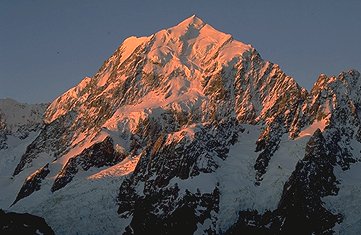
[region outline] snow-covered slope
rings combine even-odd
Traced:
[[[258,232],[295,233],[294,224],[298,222],[305,234],[346,230],[343,221],[352,224],[352,232],[358,225],[345,208],[341,208],[334,197],[341,189],[343,174],[357,164],[360,146],[359,115],[361,86],[359,72],[351,70],[334,77],[320,76],[310,93],[283,72],[278,65],[263,60],[253,47],[233,39],[231,35],[218,31],[193,15],[179,24],[146,37],[131,37],[125,40],[94,76],[85,78],[77,85],[52,102],[45,112],[43,128],[20,148],[16,156],[17,166],[4,163],[8,168],[1,189],[0,207],[22,212],[27,212],[44,217],[56,233],[120,234],[141,234],[145,233],[170,234],[181,231],[185,234],[236,234],[241,231]],[[310,218],[325,218],[316,225]],[[11,153],[5,152],[8,159]]]
[[[48,104],[24,104],[11,99],[0,99],[0,187],[1,195],[0,200],[1,208],[7,209],[9,207],[8,202],[15,199],[13,197],[17,194],[21,184],[24,179],[16,179],[12,178],[12,174],[16,166],[19,162],[21,158],[21,155],[25,153],[28,145],[36,138],[43,126],[43,116]],[[7,214],[0,210],[1,218],[1,228],[4,233],[29,233],[34,232],[37,230],[44,232],[49,232],[48,228],[42,219],[29,215],[23,215],[12,213]]]
[[[11,175],[11,172],[18,163],[20,159],[21,154],[25,153],[26,147],[32,142],[43,126],[43,117],[47,104],[23,104],[11,99],[0,99],[0,176]]]
[[[0,99],[0,149],[4,149],[8,147],[8,144],[12,146],[12,139],[8,140],[8,137],[11,136],[18,138],[23,139],[27,138],[30,132],[35,131],[43,124],[43,115],[45,110],[47,106],[46,104],[23,104],[11,99]]]

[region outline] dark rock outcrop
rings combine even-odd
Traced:
[[[44,219],[40,217],[28,214],[28,213],[23,214],[11,212],[5,212],[0,209],[0,234],[9,235],[18,234],[27,235],[27,234],[31,235],[35,234],[54,235],[54,232],[51,227],[49,227]]]
[[[338,183],[334,174],[333,169],[336,164],[336,156],[330,151],[324,138],[320,130],[317,129],[307,144],[304,159],[297,163],[295,170],[285,185],[281,199],[276,210],[272,211],[268,211],[262,214],[259,213],[255,210],[241,211],[239,214],[238,222],[229,229],[226,234],[298,234],[302,235],[317,234],[332,234],[332,228],[343,220],[341,214],[334,214],[325,208],[322,201],[322,197],[337,194],[338,190],[337,185]]]
[[[42,180],[50,173],[50,170],[48,168],[49,164],[46,164],[46,165],[38,170],[34,173],[28,177],[27,177],[14,202],[13,201],[13,205],[20,200],[30,195],[34,192],[40,190]]]
[[[93,167],[99,168],[105,166],[113,166],[121,161],[126,157],[122,154],[117,152],[114,148],[112,139],[110,137],[106,137],[102,142],[95,144],[89,148],[85,149],[82,153],[70,159],[67,163],[63,168],[55,180],[53,185],[51,189],[53,192],[60,189],[64,187],[72,180],[75,175],[80,169],[86,171]]]

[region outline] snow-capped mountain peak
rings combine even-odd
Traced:
[[[251,49],[251,46],[234,40],[230,34],[226,34],[215,29],[211,26],[205,23],[199,18],[194,15],[175,26],[165,30],[163,30],[155,34],[154,43],[150,51],[149,58],[162,58],[173,57],[176,59],[175,63],[179,62],[193,69],[204,70],[208,67],[204,66],[212,57],[215,62],[221,63],[226,63],[238,56],[240,56],[246,51]],[[220,52],[220,55],[215,55]]]
[[[183,32],[178,36],[184,35],[184,31],[185,32],[191,28],[192,28],[198,31],[207,24],[201,19],[195,15],[193,15],[188,18],[184,20],[175,26],[168,29],[168,31],[177,32]]]
[[[104,64],[92,79],[87,78],[53,102],[47,111],[45,117],[46,122],[50,122],[65,114],[67,109],[77,111],[82,100],[103,96],[109,98],[115,95],[114,99],[118,99],[114,92],[118,92],[123,83],[132,83],[138,91],[128,95],[128,101],[122,101],[131,103],[142,98],[159,100],[158,106],[166,105],[175,100],[184,100],[184,96],[196,98],[204,95],[204,86],[210,77],[225,71],[240,63],[243,59],[257,53],[251,46],[235,40],[228,34],[218,31],[195,16],[190,17],[172,28],[162,30],[148,37],[133,37],[127,38]],[[145,109],[150,107],[144,106]]]
[[[231,35],[217,30],[194,15],[175,26],[144,37],[128,37],[92,77],[86,77],[77,85],[52,102],[45,112],[45,121],[26,147],[17,148],[17,154],[6,151],[7,161],[19,163],[10,169],[12,175],[3,182],[10,182],[6,196],[0,198],[0,205],[10,205],[17,211],[30,211],[46,217],[57,233],[82,233],[173,234],[181,231],[185,234],[239,234],[239,231],[281,234],[297,233],[294,224],[300,223],[302,229],[316,233],[328,231],[341,221],[336,213],[329,212],[322,200],[337,193],[339,181],[335,177],[343,177],[342,172],[334,175],[334,170],[346,171],[356,164],[361,147],[361,127],[360,113],[361,101],[360,74],[354,70],[330,77],[322,74],[309,93],[283,72],[279,66],[263,59],[253,47],[233,39]],[[63,226],[68,222],[65,212],[80,226]],[[326,219],[316,224],[306,218],[322,218]],[[88,219],[86,227],[81,227],[84,216]],[[300,221],[296,212],[302,211]],[[103,221],[100,227],[98,221]]]

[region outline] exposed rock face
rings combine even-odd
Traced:
[[[125,180],[121,186],[118,200],[120,204],[118,212],[124,217],[133,216],[130,229],[140,233],[148,230],[170,234],[174,231],[195,232],[198,222],[203,224],[206,219],[214,220],[203,231],[215,232],[216,226],[216,217],[214,216],[218,211],[219,192],[216,182],[209,183],[214,185],[211,193],[202,193],[198,190],[197,192],[193,193],[187,190],[183,192],[179,190],[177,181],[185,180],[203,174],[211,174],[218,168],[217,159],[224,160],[228,152],[228,146],[237,141],[237,132],[242,131],[236,121],[225,124],[221,124],[216,128],[209,126],[194,133],[194,139],[185,138],[177,142],[170,142],[174,137],[170,135],[166,138],[160,136],[155,145],[142,156],[140,161],[132,176],[129,180]],[[185,224],[181,218],[188,215],[193,219]],[[155,224],[153,222],[157,220],[160,220]]]
[[[15,169],[13,174],[14,176],[18,174],[23,170],[25,166],[30,164],[39,157],[40,154],[44,152],[52,154],[52,158],[55,159],[57,158],[59,154],[65,152],[67,148],[70,133],[71,133],[69,129],[71,125],[72,118],[65,118],[72,115],[71,113],[65,117],[61,117],[49,125],[45,125],[38,136],[27,148],[25,154],[23,154],[19,163]]]
[[[4,119],[1,114],[0,117],[0,131],[1,129],[0,134],[0,149],[3,149],[7,147],[6,144],[7,137],[6,136],[6,124]]]
[[[229,35],[218,31],[194,16],[173,27],[146,37],[126,39],[92,78],[88,77],[51,103],[45,112],[44,123],[39,125],[39,133],[22,154],[13,170],[14,182],[24,182],[12,207],[20,210],[25,208],[46,215],[52,214],[51,221],[56,231],[87,233],[109,233],[142,234],[146,233],[171,234],[179,232],[186,234],[238,234],[242,232],[260,234],[287,234],[291,233],[322,234],[332,233],[336,224],[342,225],[344,216],[325,205],[324,198],[337,195],[342,182],[336,172],[347,171],[358,162],[361,136],[360,123],[361,91],[360,73],[352,70],[335,77],[321,75],[309,93],[281,70],[279,66],[264,60],[252,46],[236,41]],[[62,225],[64,212],[52,208],[65,204],[67,212],[75,214],[74,221],[83,221],[82,217],[77,217],[77,207],[92,199],[87,216],[89,226],[72,232]],[[103,202],[104,195],[98,190],[105,184],[112,195],[106,211],[94,202]],[[3,116],[0,112],[0,146],[5,146],[7,135]],[[103,216],[103,224],[120,226],[109,229],[96,226],[98,216]],[[33,198],[37,205],[28,205]]]
[[[322,198],[326,196],[337,194],[338,190],[337,185],[338,183],[333,172],[334,167],[336,164],[336,156],[328,149],[327,144],[320,130],[318,128],[307,143],[305,157],[296,166],[295,170],[284,187],[283,193],[279,203],[277,209],[273,211],[268,211],[261,215],[256,211],[244,211],[240,212],[238,222],[230,228],[227,234],[239,234],[246,231],[253,234],[332,234],[332,228],[343,220],[341,214],[334,214],[326,209],[323,205]]]
[[[41,183],[44,178],[50,173],[50,170],[48,168],[48,164],[38,170],[27,178],[19,192],[14,202],[12,203],[14,204],[18,201],[30,195],[34,192],[40,190]]]
[[[119,153],[117,153],[113,146],[113,142],[108,136],[103,142],[97,143],[90,147],[82,151],[82,153],[70,159],[60,172],[55,180],[51,190],[54,191],[53,192],[62,188],[73,179],[74,175],[80,170],[88,171],[92,167],[99,168],[105,166],[112,166],[123,160],[125,156]]]
[[[193,234],[197,229],[197,223],[203,223],[207,220],[211,220],[212,221],[204,232],[212,233],[216,224],[216,219],[213,215],[218,212],[218,205],[219,193],[216,188],[211,194],[203,194],[199,193],[193,194],[187,191],[183,197],[179,198],[178,195],[179,190],[176,186],[175,188],[163,190],[146,196],[137,200],[135,204],[133,219],[127,228],[125,234],[143,234],[147,233],[162,234]],[[164,206],[165,202],[169,203],[169,206]],[[162,211],[166,212],[167,214],[158,213]]]
[[[295,170],[288,181],[285,185],[282,197],[278,207],[278,213],[281,218],[281,231],[285,234],[293,233],[298,231],[303,234],[319,234],[330,233],[335,224],[340,221],[341,215],[336,215],[324,208],[321,198],[330,195],[335,195],[338,191],[336,178],[333,172],[333,169],[336,163],[336,157],[328,148],[325,140],[320,130],[317,129],[307,144],[306,151],[304,159],[297,164]]]

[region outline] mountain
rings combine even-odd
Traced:
[[[11,99],[0,99],[0,151],[1,155],[0,162],[0,177],[9,176],[13,170],[12,168],[18,164],[19,159],[15,159],[24,152],[26,147],[34,140],[41,129],[43,125],[43,119],[44,113],[47,107],[47,104],[23,104]]]
[[[43,115],[45,110],[47,106],[46,104],[37,104],[33,105],[29,104],[21,104],[14,100],[8,98],[6,99],[0,99],[0,149],[6,149],[10,147],[12,142],[17,141],[14,139],[18,139],[22,140],[28,138],[31,133],[37,131],[43,122]]]
[[[64,93],[48,106],[31,139],[20,141],[16,147],[23,151],[0,150],[1,158],[16,160],[16,165],[3,163],[0,167],[10,169],[2,177],[0,207],[13,211],[30,213],[44,218],[56,234],[82,233],[93,234],[149,234],[239,234],[244,232],[254,234],[327,234],[332,233],[351,234],[361,229],[357,216],[361,176],[358,172],[361,134],[360,125],[361,91],[360,72],[351,70],[329,78],[322,73],[310,92],[300,86],[277,65],[264,60],[252,46],[233,39],[231,35],[218,31],[194,15],[173,27],[162,30],[148,37],[131,37],[125,40],[93,77],[86,77],[78,85]],[[343,205],[346,199],[350,205]]]

